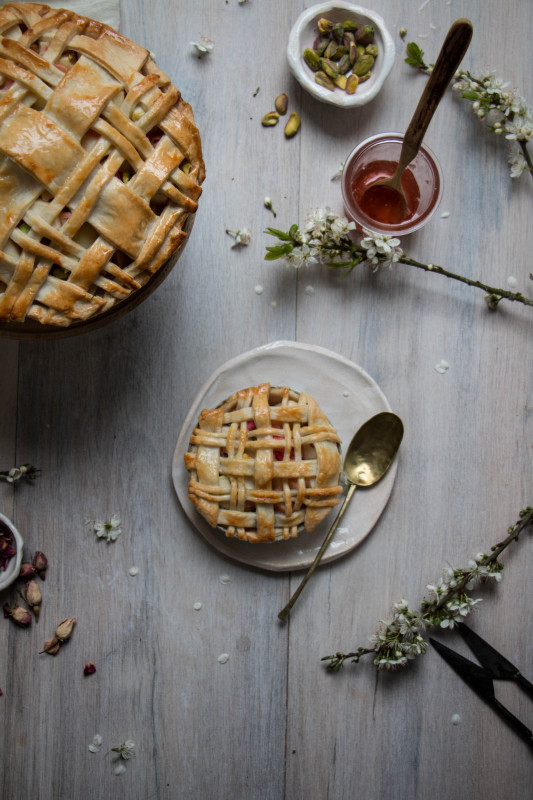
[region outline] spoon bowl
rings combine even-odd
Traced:
[[[371,217],[392,224],[402,223],[408,213],[408,203],[401,181],[404,171],[417,155],[432,117],[469,45],[473,31],[471,22],[467,19],[462,18],[455,21],[449,29],[427,83],[405,134],[398,164],[392,177],[379,180],[367,187],[361,199],[361,207]]]
[[[397,415],[391,412],[381,412],[368,420],[356,433],[350,443],[344,461],[344,472],[349,488],[337,516],[307,573],[287,604],[277,616],[282,622],[287,618],[298,597],[319,563],[334,534],[343,515],[357,487],[370,487],[379,481],[388,470],[394,459],[403,437],[403,423]]]

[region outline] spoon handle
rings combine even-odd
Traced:
[[[407,166],[417,154],[423,139],[434,113],[454,74],[469,46],[473,30],[471,22],[464,17],[455,21],[450,28],[445,39],[427,83],[405,134],[399,163]]]
[[[347,506],[358,485],[350,483],[347,494],[334,522],[328,532],[314,560],[305,576],[285,607],[279,612],[278,617],[280,620],[285,621],[308,580],[309,580],[320,561],[335,532]]]

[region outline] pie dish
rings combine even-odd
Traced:
[[[340,438],[314,399],[304,392],[298,393],[287,387],[272,387],[268,382],[239,391],[215,408],[201,411],[184,457],[186,467],[190,474],[188,497],[211,526],[221,528],[227,536],[254,543],[293,538],[301,531],[311,532],[339,501],[343,489],[339,484],[341,461],[339,449]]]
[[[0,291],[0,325],[62,330],[99,319],[135,302],[162,279],[183,249],[194,219],[204,173],[200,138],[191,108],[152,59],[149,52],[106,25],[70,11],[33,3],[10,3],[0,8]]]

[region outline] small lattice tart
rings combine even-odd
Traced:
[[[185,465],[190,474],[188,493],[190,500],[211,526],[223,529],[228,537],[234,537],[251,542],[268,542],[297,536],[301,530],[312,531],[339,501],[342,488],[339,484],[341,461],[338,435],[313,398],[305,393],[298,393],[287,387],[272,388],[268,382],[238,392],[217,408],[202,411],[190,440],[189,449],[185,456]]]
[[[105,25],[74,13],[34,3],[10,3],[0,8],[0,321],[31,321],[61,328],[102,314],[140,290],[171,256],[177,258],[191,228],[204,176],[201,144],[191,109],[164,73],[157,68],[148,51]]]

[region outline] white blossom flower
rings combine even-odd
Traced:
[[[88,748],[91,753],[95,753],[99,751],[101,747],[103,739],[102,735],[97,733],[93,738],[92,742],[88,746]]]
[[[510,174],[511,178],[518,178],[527,167],[526,160],[517,141],[512,141],[509,149],[508,162],[510,166]]]
[[[196,55],[198,58],[202,58],[213,50],[214,44],[212,41],[201,35],[199,42],[191,41],[190,45],[196,49]]]
[[[109,542],[114,542],[122,532],[121,523],[119,517],[115,514],[107,521],[95,521],[93,527],[97,537],[106,539]]]
[[[248,227],[235,231],[226,228],[226,233],[234,237],[234,241],[231,247],[235,247],[240,245],[247,246],[251,240],[252,232]]]
[[[128,760],[132,759],[135,755],[135,741],[127,740],[118,746],[119,747],[112,748],[112,751],[118,753],[119,758],[124,760]]]
[[[319,262],[317,249],[309,247],[310,246],[304,243],[298,247],[295,247],[291,253],[287,254],[286,258],[288,262],[298,269],[302,266],[306,266],[310,264],[314,264]]]
[[[400,240],[391,236],[374,232],[363,227],[364,236],[361,240],[360,245],[366,252],[366,260],[377,269],[380,264],[392,268],[392,264],[398,262],[403,255],[403,250],[399,247]]]

